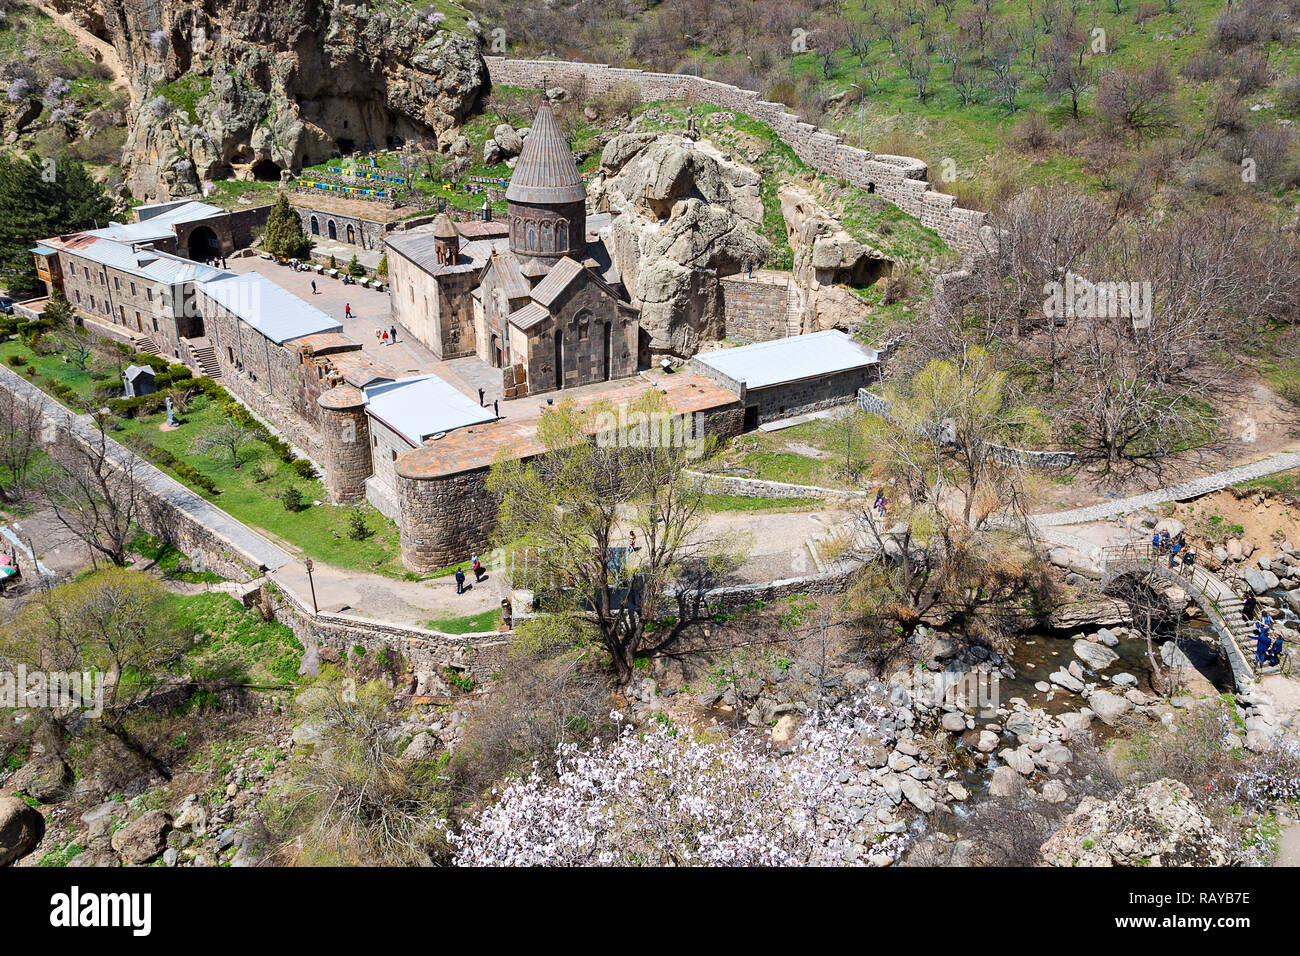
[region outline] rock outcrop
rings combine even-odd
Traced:
[[[449,30],[440,15],[392,14],[342,0],[303,0],[290,6],[262,0],[243,0],[215,5],[189,0],[141,0],[128,4],[105,0],[55,0],[55,7],[73,17],[86,31],[113,44],[137,94],[125,150],[126,182],[135,198],[152,200],[196,194],[203,180],[230,178],[279,180],[282,174],[370,142],[383,148],[394,138],[439,141],[458,126],[489,82],[476,35]]]
[[[0,867],[8,865],[30,852],[40,841],[44,832],[44,821],[42,815],[20,798],[0,797]]]
[[[615,214],[603,237],[633,303],[641,309],[641,328],[648,336],[651,356],[691,357],[702,343],[723,338],[725,331],[721,277],[738,273],[749,263],[763,263],[769,252],[769,243],[757,232],[763,216],[758,174],[680,136],[631,133],[608,141],[601,156],[601,172],[589,189],[594,207]]]
[[[1061,827],[1041,848],[1042,861],[1053,866],[1218,866],[1233,862],[1231,848],[1193,801],[1190,789],[1181,782],[1165,779],[1144,786],[1126,788],[1110,802],[1087,796]]]

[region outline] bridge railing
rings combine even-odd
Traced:
[[[1157,564],[1174,575],[1190,593],[1199,596],[1198,604],[1210,615],[1212,623],[1220,633],[1223,646],[1239,686],[1255,679],[1255,670],[1251,662],[1241,650],[1232,629],[1228,614],[1221,605],[1221,600],[1235,598],[1235,593],[1231,587],[1203,568],[1194,564],[1189,567],[1183,564],[1180,555],[1175,557],[1171,568],[1169,550],[1157,549],[1148,543],[1106,547],[1101,550],[1101,562],[1104,573],[1118,566],[1137,564],[1149,565]]]

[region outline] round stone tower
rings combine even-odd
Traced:
[[[552,259],[569,256],[581,261],[585,254],[586,190],[576,164],[548,102],[544,101],[538,111],[506,191],[510,248],[518,257]]]
[[[337,504],[360,501],[366,497],[365,481],[373,472],[370,432],[362,392],[352,386],[338,386],[322,394],[318,400],[324,448],[324,467],[326,474],[326,483],[331,501]]]

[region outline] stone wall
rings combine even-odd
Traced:
[[[316,208],[311,205],[310,201],[295,193],[289,201],[301,219],[304,232],[311,236],[349,243],[368,250],[382,250],[387,227],[383,222]],[[334,226],[334,236],[330,235],[330,225]],[[350,226],[352,230],[352,238],[347,234]]]
[[[1040,451],[1014,448],[1000,445],[989,445],[989,449],[992,457],[1001,462],[1035,470],[1048,470],[1070,468],[1081,464],[1077,454],[1067,451]],[[862,388],[858,393],[857,403],[860,408],[872,414],[888,419],[890,406],[885,399]]]
[[[331,502],[336,504],[360,501],[366,497],[366,481],[373,471],[369,422],[360,390],[349,387],[338,387],[326,393],[319,399],[323,453],[322,465]]]
[[[927,180],[927,165],[914,158],[871,153],[845,144],[835,135],[805,122],[787,111],[783,104],[762,100],[757,93],[712,80],[686,75],[654,73],[599,64],[485,57],[493,83],[524,87],[563,86],[581,77],[588,92],[597,95],[619,87],[636,87],[642,101],[671,100],[701,101],[750,116],[769,125],[800,158],[819,171],[881,196],[935,231],[957,250],[970,251],[979,248],[979,236],[987,215],[958,207],[954,197],[933,190]]]
[[[873,365],[842,371],[835,374],[774,385],[758,389],[747,389],[746,406],[758,405],[758,424],[779,420],[853,403],[859,390],[877,380],[879,374],[877,365]]]
[[[868,496],[869,492],[828,488],[819,486],[809,486],[737,476],[692,472],[705,482],[706,490],[710,493],[746,497],[782,499],[815,498],[830,500],[851,500]]]
[[[401,475],[400,462],[396,490],[400,508],[401,554],[404,567],[419,572],[433,571],[467,560],[474,554],[488,550],[490,533],[497,517],[497,505],[486,489],[487,467],[436,478],[417,478]]]
[[[732,276],[719,280],[723,291],[726,339],[749,344],[788,336],[788,305],[789,283],[748,279],[742,276]]]

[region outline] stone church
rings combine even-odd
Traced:
[[[638,368],[639,312],[630,303],[602,242],[589,231],[586,190],[576,164],[548,102],[541,103],[507,189],[507,221],[489,231],[484,223],[455,223],[444,213],[430,227],[387,238],[393,317],[443,359],[475,354],[489,366],[502,369],[504,394],[508,399],[636,375]]]

